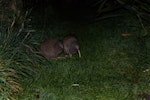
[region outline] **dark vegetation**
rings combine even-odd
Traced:
[[[150,96],[150,46],[150,0],[74,0],[0,0],[0,100],[74,100],[140,100],[144,99],[149,100]],[[59,38],[61,39],[72,31],[79,39],[82,58],[79,58],[77,54],[71,58],[67,58],[59,60],[48,60],[39,54],[39,49],[40,43],[47,37]]]

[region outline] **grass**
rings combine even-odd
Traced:
[[[15,99],[22,100],[134,100],[138,94],[143,92],[150,93],[150,71],[144,71],[149,68],[150,53],[148,52],[150,48],[150,44],[149,33],[146,39],[142,35],[144,34],[138,19],[131,15],[131,17],[126,16],[119,18],[115,18],[107,20],[102,21],[98,23],[92,24],[87,24],[71,22],[56,21],[51,24],[49,18],[46,19],[50,24],[45,27],[41,26],[42,24],[38,25],[38,20],[35,24],[34,30],[38,30],[34,33],[32,33],[32,37],[27,41],[27,45],[31,45],[36,49],[33,49],[36,55],[31,52],[29,54],[25,54],[19,59],[23,62],[24,60],[24,66],[35,67],[32,69],[36,70],[36,74],[32,73],[30,74],[34,77],[27,77],[22,80],[22,85],[23,91],[18,93],[20,94]],[[81,53],[82,57],[80,58],[76,55],[71,58],[68,58],[60,60],[47,60],[38,54],[38,48],[40,43],[44,37],[48,36],[50,37],[61,38],[69,32],[74,32],[80,40],[81,49]],[[79,86],[72,86],[72,84],[79,84]],[[146,28],[147,31],[150,32],[150,28]],[[129,34],[129,36],[123,36],[123,34]],[[24,59],[25,56],[28,59]]]
[[[57,26],[50,25],[51,28],[46,28],[48,29],[42,31],[49,36],[62,38],[68,32],[74,32],[79,38],[81,46],[81,50],[82,58],[78,58],[78,56],[74,56],[73,58],[68,58],[61,60],[47,60],[44,58],[40,58],[39,66],[40,66],[38,73],[34,81],[29,84],[26,81],[24,84],[26,90],[21,95],[22,100],[37,100],[35,99],[44,100],[133,100],[136,96],[142,92],[150,92],[149,79],[149,72],[142,72],[149,67],[148,59],[150,59],[148,53],[147,55],[145,49],[149,50],[150,48],[144,47],[139,43],[141,42],[138,37],[142,36],[141,32],[142,28],[139,29],[140,24],[136,18],[129,19],[123,16],[124,20],[120,19],[106,20],[99,23],[87,25],[82,24],[78,25],[77,23],[73,24],[74,23],[64,23],[54,24]],[[121,35],[126,33],[127,34],[131,34],[131,36],[127,36],[125,37]],[[73,87],[72,84],[79,84],[79,87]],[[144,41],[148,44],[149,40]],[[41,35],[39,30],[39,35]],[[140,34],[140,36],[137,35]]]

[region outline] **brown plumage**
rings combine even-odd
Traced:
[[[56,39],[45,39],[44,42],[41,43],[40,47],[40,51],[43,56],[49,59],[50,58],[54,58],[58,57],[58,56],[63,50],[63,46],[62,42]]]
[[[150,100],[150,94],[144,93],[140,94],[139,94],[137,98],[137,100]]]
[[[63,41],[64,53],[70,56],[70,58],[73,54],[78,53],[79,57],[81,57],[80,48],[78,40],[74,35],[68,35],[64,37]]]

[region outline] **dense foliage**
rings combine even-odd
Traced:
[[[149,68],[149,55],[147,45],[149,45],[147,42],[149,39],[148,27],[145,27],[144,21],[147,20],[146,24],[149,23],[150,13],[150,0],[85,0],[0,0],[0,99],[5,100],[14,99],[17,94],[24,89],[22,84],[25,79],[28,85],[29,81],[30,83],[29,77],[36,79],[34,76],[37,71],[37,67],[42,66],[41,71],[39,76],[39,86],[46,83],[43,82],[43,78],[50,78],[46,82],[50,83],[54,86],[61,86],[65,84],[70,84],[74,81],[78,83],[79,81],[83,84],[87,82],[90,84],[98,84],[96,83],[91,83],[96,80],[102,81],[106,78],[117,78],[120,74],[120,78],[126,77],[120,82],[127,81],[134,83],[130,86],[135,88],[133,90],[136,94],[139,89],[143,88],[143,91],[148,92],[150,91],[144,87],[148,84],[142,82],[149,82]],[[58,63],[54,61],[55,62],[49,62],[38,55],[38,51],[37,47],[39,44],[39,40],[36,40],[32,33],[35,31],[31,25],[36,23],[35,28],[39,25],[38,19],[42,22],[45,21],[44,25],[50,22],[46,22],[50,15],[52,13],[62,19],[83,21],[88,23],[100,21],[104,19],[121,16],[124,16],[126,11],[132,13],[137,19],[138,24],[131,26],[136,29],[136,33],[135,37],[125,40],[121,41],[123,45],[118,46],[119,49],[113,49],[113,46],[117,46],[115,44],[120,42],[119,38],[114,36],[114,42],[110,41],[106,42],[106,40],[102,38],[102,42],[98,39],[92,39],[90,35],[95,32],[94,37],[92,38],[98,38],[97,35],[98,33],[100,37],[104,37],[104,34],[99,34],[99,31],[95,31],[96,29],[92,28],[91,27],[87,29],[88,36],[86,37],[91,41],[98,41],[99,45],[89,44],[93,42],[83,41],[84,44],[93,45],[93,48],[97,48],[100,46],[102,46],[100,50],[106,49],[104,55],[98,50],[96,49],[94,53],[100,54],[100,57],[95,55],[95,59],[100,59],[102,63],[95,61],[92,66],[89,62],[93,60],[93,55],[88,52],[86,46],[84,53],[88,59],[83,58],[79,64],[77,59],[74,61],[63,63],[63,61]],[[48,33],[48,32],[55,33],[58,35],[61,33],[65,33],[64,27],[57,28],[61,23],[55,22],[53,23],[57,23],[53,26],[55,32],[52,32],[52,30],[41,30]],[[37,16],[38,11],[44,12],[44,18],[35,19],[31,22],[29,9],[32,9],[32,12],[36,12]],[[78,27],[78,32],[80,33],[81,39],[85,37],[83,33],[86,33],[86,32],[80,32],[79,31],[84,31]],[[105,88],[109,88],[110,84],[109,81],[105,83],[101,83]],[[116,68],[110,77],[107,72],[113,71],[109,69],[116,67]],[[124,38],[129,37],[134,34],[121,34]],[[137,84],[144,84],[145,86],[138,87]],[[42,94],[43,98],[47,98],[43,96],[45,91],[43,89]],[[107,34],[106,37],[110,38],[111,34]],[[127,41],[131,45],[124,45]],[[48,77],[43,71],[49,73]],[[103,77],[104,79],[99,78],[99,75]],[[49,98],[52,94],[47,94]],[[97,29],[103,30],[103,27]],[[118,32],[115,32],[110,31],[114,34]],[[121,58],[120,62],[116,61]],[[137,27],[141,27],[139,31]],[[96,67],[98,66],[102,66],[102,68]],[[106,45],[110,46],[110,50],[108,50],[109,47]],[[41,75],[46,76],[41,78]],[[72,27],[68,25],[67,28]],[[89,50],[92,51],[91,47]],[[117,60],[112,60],[115,58]],[[99,71],[103,72],[102,74]],[[62,74],[62,76],[59,75]],[[112,81],[115,82],[115,80]]]

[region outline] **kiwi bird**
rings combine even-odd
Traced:
[[[71,55],[78,53],[79,57],[81,57],[80,48],[78,40],[74,35],[68,35],[64,37],[63,40],[64,53],[70,56],[71,57],[73,56]]]
[[[40,52],[44,57],[49,59],[52,58],[57,58],[59,54],[63,51],[63,45],[61,41],[56,39],[46,39],[41,43],[40,48]]]

